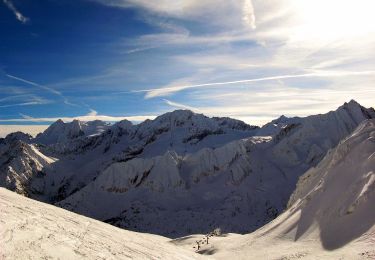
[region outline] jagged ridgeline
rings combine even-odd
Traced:
[[[35,138],[21,133],[15,133],[0,140],[0,185],[29,197],[55,204],[61,207],[131,230],[153,233],[174,237],[195,233],[207,233],[218,227],[224,232],[248,233],[269,222],[285,210],[290,196],[294,191],[299,177],[311,168],[316,166],[329,151],[350,134],[361,122],[375,117],[375,110],[362,107],[353,100],[334,111],[302,118],[288,118],[283,116],[259,128],[234,119],[226,118],[211,118],[185,110],[174,111],[136,125],[126,120],[112,125],[99,121],[63,123],[60,119]]]

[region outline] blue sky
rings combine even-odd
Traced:
[[[49,124],[58,118],[68,121],[77,118],[84,120],[99,119],[114,121],[126,118],[137,122],[176,109],[188,109],[211,116],[229,116],[260,125],[283,114],[290,116],[302,116],[329,111],[353,98],[365,106],[373,106],[375,99],[375,20],[371,11],[375,6],[372,0],[323,1],[293,0],[173,0],[37,0],[0,0],[0,125],[10,125]]]

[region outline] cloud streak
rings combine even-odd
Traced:
[[[50,87],[44,86],[40,84],[12,75],[8,74],[5,74],[7,77],[24,83],[37,87],[48,92],[58,96],[63,99],[63,103],[67,105],[74,106],[79,106],[75,104],[70,102],[62,93]]]
[[[3,0],[4,4],[13,12],[17,20],[24,24],[28,22],[29,20],[30,19],[26,17],[21,13],[20,13],[11,1],[12,0]]]
[[[170,95],[177,92],[187,89],[206,87],[213,87],[230,85],[237,84],[257,82],[268,81],[280,80],[298,78],[308,78],[315,77],[322,78],[327,77],[331,78],[336,77],[355,76],[368,75],[374,75],[375,71],[318,71],[318,72],[299,74],[290,74],[274,76],[249,79],[232,81],[217,82],[200,84],[185,85],[179,86],[159,88],[139,90],[133,90],[134,93],[142,92],[146,92],[145,98],[147,99],[157,97]]]
[[[40,105],[51,103],[48,101],[31,101],[29,102],[18,103],[5,105],[0,105],[0,108],[5,108],[12,107],[23,106]]]
[[[22,106],[41,105],[47,104],[51,103],[51,101],[34,95],[26,94],[22,94],[24,95],[17,95],[5,97],[0,99],[0,108],[4,108]]]
[[[253,4],[251,0],[239,0],[235,1],[221,0],[207,0],[203,1],[191,0],[180,0],[176,1],[164,0],[153,1],[145,0],[93,0],[104,5],[122,8],[140,8],[150,13],[155,14],[160,17],[170,17],[183,20],[188,20],[193,21],[198,20],[203,21],[208,24],[217,25],[224,27],[236,28],[241,27],[255,29],[255,14]]]
[[[256,29],[256,22],[254,8],[251,0],[244,0],[243,7],[243,20],[245,24],[249,25],[252,29]]]
[[[174,102],[167,99],[163,99],[165,103],[169,105],[170,106],[181,109],[185,109],[193,111],[199,111],[199,109],[194,107],[185,105],[180,103]]]

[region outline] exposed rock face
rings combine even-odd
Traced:
[[[7,136],[0,147],[0,185],[24,195],[33,197],[43,193],[45,188],[45,180],[44,182],[45,169],[55,162],[56,159],[48,157],[39,152],[39,151],[35,145],[29,144],[11,137]],[[24,135],[20,138],[24,140]]]

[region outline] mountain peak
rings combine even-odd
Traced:
[[[361,107],[361,106],[358,102],[353,99],[352,98],[349,102],[345,102],[342,106],[343,107],[352,108],[357,107]]]
[[[175,110],[171,112],[168,112],[158,117],[159,118],[178,118],[180,119],[185,118],[189,118],[194,115],[196,114],[190,110],[178,109],[180,110]]]
[[[24,142],[27,143],[32,139],[32,136],[28,134],[19,131],[17,132],[11,133],[6,136],[5,139],[7,142],[11,142],[15,140],[19,140]]]
[[[57,124],[57,125],[61,124],[65,124],[63,120],[62,119],[58,119],[58,120],[53,123],[53,124]]]

